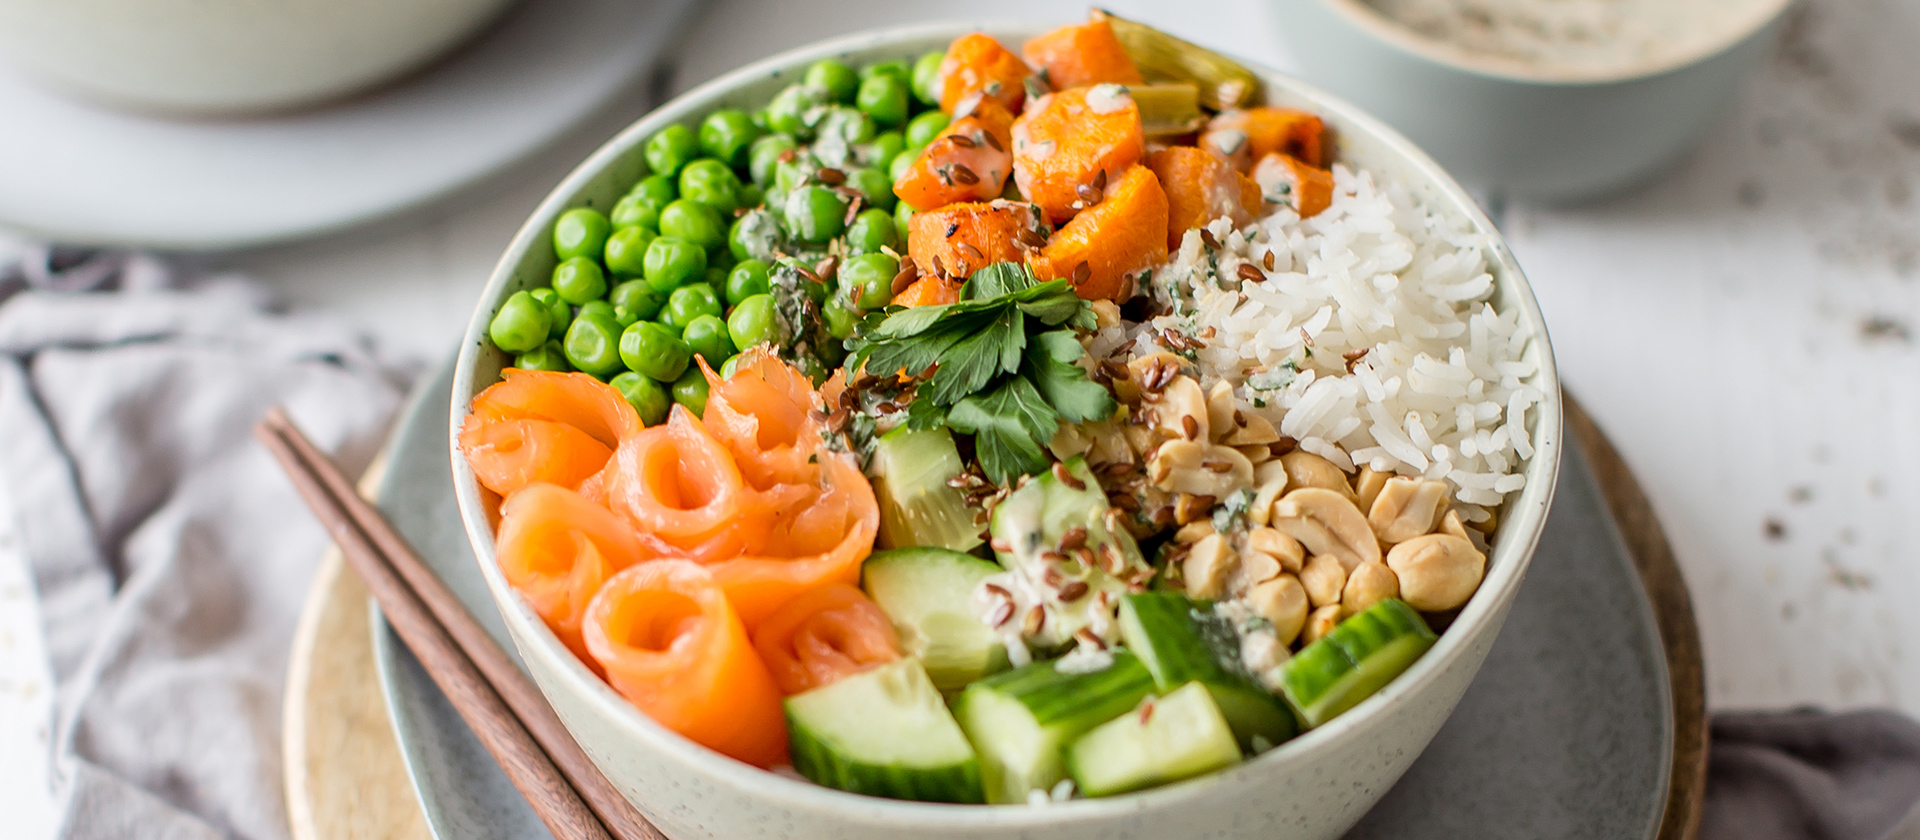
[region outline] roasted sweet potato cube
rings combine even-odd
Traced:
[[[1263,202],[1260,186],[1236,169],[1222,155],[1207,149],[1181,146],[1159,150],[1148,155],[1146,164],[1154,172],[1167,196],[1169,215],[1167,242],[1169,250],[1177,249],[1186,230],[1203,226],[1220,217],[1229,217],[1236,228],[1246,225],[1258,216]]]
[[[1140,164],[1129,168],[1106,190],[1102,201],[1080,213],[1054,234],[1043,251],[1032,263],[1036,276],[1043,280],[1071,278],[1076,292],[1084,299],[1125,300],[1136,287],[1137,275],[1168,258],[1168,199],[1152,170]]]
[[[1096,19],[1085,24],[1064,26],[1028,41],[1023,45],[1022,54],[1027,64],[1038,70],[1044,69],[1052,86],[1057,90],[1105,83],[1138,84],[1143,81],[1142,75],[1106,20]]]
[[[924,276],[915,281],[891,300],[892,304],[907,307],[950,304],[959,301],[962,283],[931,276]]]
[[[1032,204],[996,199],[990,202],[958,203],[914,215],[909,223],[908,251],[921,276],[963,280],[982,267],[1000,262],[1025,262],[1027,248],[1044,242],[1047,229]]]
[[[1050,222],[1061,223],[1100,199],[1098,193],[1144,155],[1144,140],[1138,106],[1120,85],[1098,85],[1061,91],[1036,99],[1015,121],[1012,129],[1015,178],[1024,197],[1042,208]]]
[[[1324,127],[1320,117],[1307,112],[1277,107],[1257,107],[1220,113],[1212,119],[1200,139],[1200,145],[1221,153],[1243,172],[1272,152],[1283,152],[1315,167],[1323,165]]]
[[[963,105],[965,115],[957,118],[927,146],[894,186],[895,195],[918,211],[930,210],[955,202],[990,200],[1001,195],[1011,171],[1010,129],[1013,118],[997,100],[980,95]]]
[[[1268,201],[1293,206],[1302,218],[1311,217],[1325,210],[1330,205],[1334,183],[1331,172],[1311,166],[1289,155],[1275,152],[1264,156],[1254,168],[1254,180]]]
[[[976,32],[959,37],[950,45],[939,71],[942,110],[952,114],[964,99],[975,93],[984,93],[997,99],[1011,112],[1018,112],[1025,97],[1025,78],[1033,72],[1019,57],[985,34]]]

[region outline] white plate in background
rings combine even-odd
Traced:
[[[51,93],[8,69],[0,68],[0,224],[63,243],[211,250],[269,243],[329,232],[418,206],[506,167],[553,141],[635,84],[676,32],[693,0],[528,0],[451,56],[399,83],[337,104],[285,115],[246,119],[177,120],[113,111]]]

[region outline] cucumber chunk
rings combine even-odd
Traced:
[[[917,660],[907,658],[788,698],[785,702],[793,764],[796,770],[815,783],[847,791],[889,798],[945,802],[978,803],[982,801],[979,764],[974,751]]]
[[[1419,614],[1402,600],[1389,598],[1343,621],[1324,637],[1305,647],[1281,668],[1281,682],[1285,698],[1308,728],[1319,726],[1375,693],[1419,658],[1438,639]]]
[[[1227,621],[1213,616],[1210,602],[1191,600],[1177,592],[1157,591],[1125,596],[1120,605],[1120,636],[1154,676],[1157,687],[1164,693],[1193,682],[1204,686],[1228,722],[1241,749],[1252,752],[1255,735],[1269,744],[1278,744],[1298,734],[1298,722],[1284,702],[1255,683],[1239,660],[1239,637]]]
[[[1069,745],[1067,763],[1079,792],[1088,797],[1108,796],[1181,780],[1231,766],[1242,759],[1235,737],[1207,688],[1199,683],[1188,683],[1163,697],[1143,703],[1138,711],[1125,714],[1092,730]]]
[[[913,546],[931,546],[966,552],[984,542],[973,510],[960,490],[947,483],[965,469],[948,429],[914,430],[902,425],[875,440],[873,456],[868,467],[880,509],[879,541],[882,548],[903,548]]]
[[[919,659],[935,686],[945,692],[954,692],[989,674],[1004,670],[1008,666],[1005,647],[992,629],[970,611],[970,598],[982,579],[1002,571],[997,564],[973,556],[938,548],[909,548],[875,552],[863,565],[863,588],[895,624],[904,652]]]
[[[1036,582],[1046,579],[1047,556],[1056,553],[1074,558],[1065,563],[1069,575],[1087,585],[1071,603],[1053,600],[1041,632],[1026,641],[1043,650],[1056,650],[1094,620],[1085,600],[1106,591],[1112,603],[1129,590],[1129,579],[1144,581],[1151,572],[1130,532],[1107,527],[1109,501],[1083,457],[1076,456],[1031,479],[995,507],[989,527],[997,559],[1003,566]],[[1077,545],[1064,544],[1071,532]]]
[[[1153,679],[1138,658],[1124,651],[1114,651],[1112,664],[1104,670],[1086,673],[1060,673],[1052,661],[1036,663],[986,679],[965,689],[957,706],[960,724],[980,756],[980,772],[987,800],[994,803],[1026,803],[1030,791],[1047,791],[1067,775],[1062,754],[1065,745],[1097,726],[1132,710],[1153,688]]]

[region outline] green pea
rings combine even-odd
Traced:
[[[845,186],[850,187],[860,193],[868,205],[886,211],[891,211],[897,200],[893,190],[893,182],[885,173],[873,168],[856,168],[846,174]]]
[[[754,295],[765,294],[770,291],[769,273],[771,269],[766,262],[756,259],[748,259],[740,262],[729,272],[724,289],[728,306],[738,306],[743,300]],[[889,232],[892,225],[889,219]]]
[[[804,184],[816,169],[810,162],[795,159],[776,163],[771,193],[778,195],[789,194],[796,188]]]
[[[762,206],[766,201],[766,194],[763,188],[757,184],[743,183],[739,191],[739,206],[743,208],[750,208]]]
[[[913,118],[907,125],[904,137],[908,147],[923,147],[931,142],[951,123],[951,118],[945,113],[938,111],[929,111]]]
[[[717,315],[702,315],[687,323],[683,333],[683,339],[696,354],[706,359],[710,367],[719,365],[736,352],[731,340],[726,323]]]
[[[636,372],[628,370],[613,377],[609,384],[619,390],[647,426],[653,426],[665,420],[671,403],[667,390],[657,381]]]
[[[576,257],[597,257],[601,252],[612,227],[606,216],[590,208],[581,207],[566,211],[556,220],[553,237],[556,258],[562,261]]]
[[[773,176],[774,165],[778,163],[781,156],[797,148],[798,144],[792,136],[784,133],[769,134],[754,141],[750,149],[748,167],[753,184],[765,186]]]
[[[939,106],[940,97],[935,89],[939,81],[940,69],[945,57],[944,51],[931,51],[920,56],[914,63],[911,73],[912,92],[923,103],[930,106]]]
[[[827,298],[829,291],[825,283],[815,279],[810,265],[798,258],[788,258],[780,261],[773,269],[773,278],[770,282],[775,286],[785,285],[799,289],[816,305],[823,304]]]
[[[644,273],[644,258],[652,243],[657,239],[658,235],[653,228],[644,226],[618,228],[607,241],[604,252],[604,263],[618,277],[635,277]]]
[[[731,379],[744,356],[740,354],[736,354],[726,360],[719,370],[720,375],[723,380]]]
[[[655,292],[648,282],[643,279],[623,282],[613,288],[609,294],[609,302],[613,305],[618,319],[628,323],[634,320],[649,320],[655,317],[664,304],[665,296]]]
[[[699,145],[693,131],[683,125],[675,124],[663,129],[647,140],[644,147],[644,155],[649,168],[653,173],[670,177],[677,175],[680,170],[699,155]]]
[[[736,305],[726,319],[729,335],[736,348],[746,349],[760,344],[777,340],[779,335],[774,300],[770,294],[757,294],[746,298]]]
[[[832,372],[819,360],[809,355],[803,355],[794,360],[794,366],[807,376],[816,388],[822,385]]]
[[[641,180],[629,191],[628,196],[638,196],[642,204],[653,209],[656,215],[678,197],[676,182],[672,176],[655,174]]]
[[[894,60],[895,61],[882,62],[866,66],[860,70],[860,76],[863,81],[878,75],[890,75],[895,77],[904,85],[910,85],[912,70],[904,61]]]
[[[637,193],[629,193],[617,202],[610,214],[610,221],[615,230],[638,226],[657,228],[659,208],[649,203],[649,199]]]
[[[585,317],[599,317],[617,320],[617,312],[611,303],[605,300],[594,300],[580,306],[574,316],[575,320]]]
[[[682,198],[671,203],[661,212],[660,233],[664,236],[675,237],[695,244],[704,249],[714,247],[725,243],[727,229],[718,210],[712,206],[698,201]]]
[[[864,164],[883,168],[906,147],[903,133],[897,130],[883,132],[875,136],[873,140],[860,150],[860,159]]]
[[[572,317],[572,307],[551,288],[542,288],[529,291],[529,295],[547,311],[549,318],[548,338],[558,338],[564,335]]]
[[[686,165],[679,177],[679,191],[684,200],[695,201],[713,208],[722,213],[730,213],[739,205],[741,184],[737,176],[727,164],[712,158],[704,158]]]
[[[789,194],[785,210],[787,230],[803,241],[814,243],[825,243],[845,230],[846,201],[840,194],[826,187],[817,185],[796,188]]]
[[[838,299],[829,299],[822,308],[822,318],[829,334],[836,339],[845,339],[851,336],[858,320],[858,316]]]
[[[698,245],[676,237],[662,236],[655,239],[647,248],[644,263],[646,281],[654,292],[664,297],[680,286],[704,275],[706,264],[706,251]]]
[[[803,84],[823,90],[833,102],[851,102],[860,83],[859,77],[853,70],[843,63],[833,59],[823,59],[810,66],[803,77]]]
[[[660,382],[672,382],[686,370],[691,352],[685,343],[668,328],[652,321],[639,321],[625,328],[620,337],[619,355],[628,368]]]
[[[673,291],[659,316],[659,322],[670,328],[683,331],[694,320],[704,315],[720,316],[724,310],[712,287],[704,283],[694,283],[679,287]]]
[[[879,125],[889,127],[899,125],[907,120],[909,112],[909,85],[893,75],[887,74],[874,74],[860,83],[855,100],[857,107],[872,118]]]
[[[547,340],[551,325],[547,308],[534,299],[528,291],[521,291],[513,294],[504,302],[489,325],[489,334],[496,346],[509,353],[524,353],[538,348]]]
[[[730,229],[728,238],[730,253],[738,260],[758,259],[769,260],[782,245],[783,233],[773,212],[764,208],[749,211],[736,219]]]
[[[770,130],[767,122],[765,108],[755,111],[750,114],[750,118],[753,125],[758,129],[763,132]]]
[[[910,146],[894,156],[888,165],[888,175],[896,184],[904,177],[917,160],[924,147]]]
[[[892,281],[900,270],[898,260],[883,253],[869,253],[854,257],[838,270],[838,281],[848,300],[860,310],[870,311],[882,308],[890,302]],[[891,219],[884,221],[891,229]]]
[[[515,360],[513,366],[525,370],[564,372],[571,370],[566,358],[561,342],[556,340],[548,340],[542,345],[532,350],[518,355]]]
[[[896,241],[903,242],[909,240],[910,220],[916,212],[911,205],[904,201],[897,204],[894,213],[896,236]]]
[[[845,234],[844,241],[849,252],[856,255],[878,252],[883,248],[896,245],[897,241],[892,214],[886,210],[869,208],[860,212]]]
[[[780,90],[769,103],[765,112],[768,126],[771,130],[788,134],[800,140],[811,136],[810,127],[805,121],[805,116],[808,111],[829,101],[826,92],[819,88],[797,83]]]
[[[599,261],[586,257],[573,257],[562,262],[553,270],[551,283],[554,291],[567,303],[578,305],[600,298],[606,294],[608,286]]]
[[[576,369],[604,379],[621,370],[624,366],[618,349],[622,328],[613,317],[601,312],[588,312],[583,308],[581,315],[575,318],[564,339],[563,349],[569,363]]]
[[[760,135],[761,131],[744,111],[736,109],[721,109],[710,114],[702,121],[698,135],[701,148],[705,153],[725,162],[731,167],[744,166],[747,162],[747,153],[750,146]]]
[[[875,120],[861,111],[851,107],[836,105],[829,107],[822,112],[815,126],[817,142],[843,142],[847,148],[871,140],[876,134]]]
[[[696,366],[689,365],[687,369],[674,381],[670,389],[674,402],[687,407],[696,416],[703,416],[709,393],[709,385],[702,371]]]

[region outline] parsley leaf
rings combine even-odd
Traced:
[[[1061,417],[1071,422],[1087,422],[1110,417],[1118,406],[1106,388],[1088,379],[1085,370],[1072,363],[1085,354],[1078,340],[1070,331],[1058,330],[1038,334],[1033,338],[1035,349],[1025,355],[1027,377]]]
[[[1035,285],[1038,281],[1025,266],[1018,263],[1004,262],[990,265],[975,271],[966,282],[962,289],[962,298],[969,300],[982,300],[999,297],[1024,290]]]
[[[940,405],[952,405],[968,395],[981,391],[998,374],[1017,372],[1026,343],[1025,318],[1015,309],[1006,306],[986,328],[958,340],[941,353],[938,367],[924,394]]]
[[[947,424],[957,431],[975,435],[976,452],[982,469],[991,481],[1007,486],[1021,475],[1035,474],[1047,468],[1049,459],[1041,444],[1051,439],[1058,426],[1058,417],[1031,383],[1023,377],[1014,377],[985,396],[970,396],[957,403],[948,414]]]

